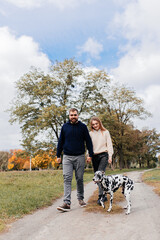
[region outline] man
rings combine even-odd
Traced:
[[[64,202],[61,206],[57,207],[57,210],[65,212],[70,210],[71,200],[71,185],[73,174],[73,170],[75,170],[75,175],[77,183],[77,198],[81,207],[85,207],[87,205],[84,201],[84,188],[83,179],[85,163],[85,142],[90,155],[87,159],[88,162],[90,162],[93,154],[93,148],[91,139],[88,131],[87,126],[80,121],[78,121],[78,110],[72,107],[69,111],[69,121],[62,126],[57,148],[57,163],[61,163],[61,157],[62,150],[64,154],[63,157],[63,166],[64,188]]]

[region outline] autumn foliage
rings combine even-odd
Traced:
[[[8,161],[8,170],[26,170],[30,169],[30,156],[24,150],[18,149],[15,150],[10,150],[10,154],[9,152],[10,157]],[[35,156],[31,158],[31,168],[34,169],[36,168],[39,169],[55,168],[57,169],[59,165],[56,161],[55,153],[52,151],[48,152],[40,150]]]
[[[33,158],[32,159],[32,163],[33,163],[35,167],[43,169],[49,168],[54,167],[52,168],[56,168],[58,167],[58,163],[57,165],[56,160],[55,153],[52,151],[47,152],[43,151],[39,151],[39,153]]]

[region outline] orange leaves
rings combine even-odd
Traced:
[[[55,152],[50,150],[49,152],[39,150],[37,154],[31,159],[31,168],[39,168],[43,169],[52,168],[58,168],[59,164],[57,163],[56,162]],[[23,150],[20,149],[16,150],[10,150],[10,157],[8,161],[8,169],[11,170],[23,170],[21,169],[29,170],[30,168],[30,156]]]
[[[22,170],[25,162],[29,160],[29,156],[28,156],[24,158],[23,154],[26,152],[20,149],[16,150],[10,150],[10,156],[11,156],[8,161],[8,169],[11,170]]]
[[[44,152],[45,153],[41,154],[36,155],[33,159],[32,157],[32,162],[35,166],[36,167],[43,169],[44,169],[48,168],[50,163],[52,160],[52,159],[48,154]]]
[[[32,162],[35,166],[36,167],[43,169],[50,168],[56,168],[60,165],[57,163],[56,164],[56,160],[55,153],[51,151],[48,152],[42,151],[38,154],[33,158],[32,157]]]

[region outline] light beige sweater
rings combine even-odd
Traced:
[[[113,154],[113,147],[111,138],[110,134],[108,130],[104,131],[98,130],[99,131],[94,130],[92,131],[90,131],[90,135],[92,140],[93,146],[93,150],[94,154],[98,154],[104,152],[108,152],[108,154],[111,158]]]

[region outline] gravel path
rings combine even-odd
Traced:
[[[76,197],[76,191],[72,191],[72,210],[67,213],[61,213],[56,210],[57,206],[62,203],[62,199],[57,200],[52,206],[38,211],[19,220],[10,225],[8,232],[0,235],[0,240],[98,240],[102,239],[111,240],[160,240],[160,198],[155,194],[150,186],[148,186],[141,181],[142,172],[132,172],[127,174],[136,184],[131,196],[132,204],[131,215],[125,215],[125,209],[123,214],[115,215],[106,215],[90,213],[86,213],[83,208],[79,207]],[[92,182],[85,186],[85,200],[87,201],[96,188],[95,184]]]

